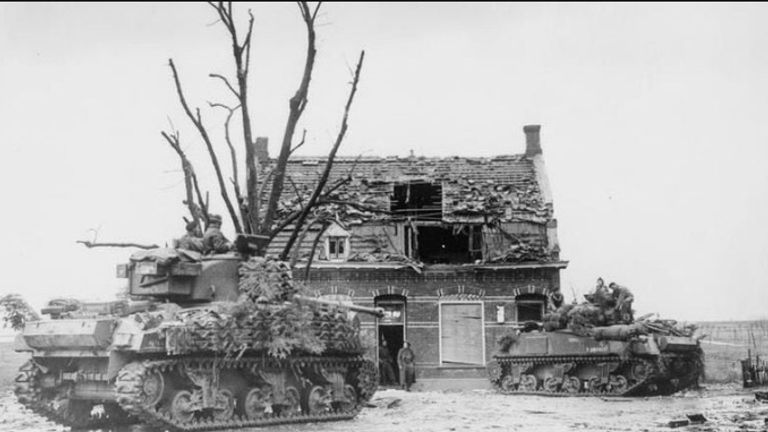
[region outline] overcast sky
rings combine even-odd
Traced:
[[[321,8],[316,69],[302,126],[309,130],[303,155],[325,154],[337,130],[352,68],[361,49],[366,49],[366,60],[342,155],[365,155],[486,156],[524,152],[523,124],[542,124],[542,145],[554,196],[562,255],[571,264],[562,274],[562,292],[587,293],[598,275],[634,290],[637,310],[685,320],[755,319],[768,316],[768,168],[768,5],[684,4],[330,4]],[[233,74],[228,41],[211,8],[203,4],[0,4],[0,195],[3,200],[0,293],[20,292],[38,306],[52,296],[109,299],[123,282],[115,277],[115,264],[127,261],[129,250],[87,249],[74,243],[97,232],[100,241],[166,242],[183,232],[183,183],[176,156],[159,135],[172,124],[181,130],[184,145],[204,177],[210,171],[207,156],[178,105],[166,59],[174,57],[191,103],[201,107],[209,125],[220,125],[224,113],[208,110],[206,101],[231,101],[231,97],[207,73]],[[305,49],[305,31],[295,4],[251,4],[256,19],[251,88],[254,129],[258,135],[269,137],[274,155],[287,114],[287,101],[299,82]],[[246,6],[238,3],[235,10],[244,18]]]

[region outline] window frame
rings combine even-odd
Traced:
[[[340,236],[336,235],[334,236],[327,236],[325,239],[325,250],[328,261],[347,261],[349,254],[349,247],[350,245],[349,236]],[[331,243],[334,242],[336,251],[332,254],[331,251]],[[341,253],[338,252],[338,247],[340,244],[343,248],[343,252]]]

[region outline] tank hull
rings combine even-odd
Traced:
[[[598,340],[592,337],[557,331],[525,333],[520,335],[505,352],[496,354],[487,367],[491,382],[498,391],[507,394],[535,394],[551,396],[641,396],[666,395],[697,386],[699,377],[703,371],[702,354],[697,342],[690,338],[675,338],[671,340],[653,335],[641,339],[637,338],[628,341]]]

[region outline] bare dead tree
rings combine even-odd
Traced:
[[[327,186],[335,157],[347,131],[349,114],[357,89],[364,56],[364,51],[360,56],[352,81],[352,87],[345,107],[341,128],[329,153],[325,169],[310,193],[305,196],[285,173],[291,155],[306,142],[307,130],[303,130],[300,141],[294,144],[294,135],[308,102],[308,96],[317,52],[316,45],[316,20],[322,3],[310,7],[306,1],[297,3],[307,34],[306,54],[301,80],[296,91],[289,101],[289,111],[283,133],[279,154],[269,169],[258,161],[249,109],[248,84],[254,17],[249,9],[247,28],[242,32],[236,24],[231,2],[209,2],[210,6],[214,9],[230,40],[235,69],[236,81],[232,81],[222,74],[210,73],[210,77],[222,82],[237,100],[237,104],[215,103],[208,102],[211,108],[225,108],[228,114],[224,123],[224,139],[229,149],[232,163],[232,177],[230,181],[237,204],[237,212],[232,204],[211,136],[205,125],[199,108],[191,109],[185,97],[177,69],[173,61],[169,60],[178,97],[186,115],[193,124],[205,144],[217,178],[220,192],[237,232],[247,234],[256,234],[272,240],[279,232],[292,226],[289,241],[281,255],[282,260],[287,258],[300,235],[306,236],[305,222],[315,207],[326,205],[340,205],[340,200],[330,200],[332,192],[350,182],[350,175]],[[245,148],[245,189],[241,190],[239,182],[239,163],[231,131],[232,120],[238,112],[241,117],[242,137]],[[286,180],[290,182],[299,201],[297,210],[286,213],[282,210],[278,211]],[[186,158],[178,144],[178,135],[163,133],[164,138],[175,148],[185,167]],[[198,195],[197,200],[200,207],[207,211],[207,198],[204,202]],[[195,176],[190,176],[192,189],[197,191]],[[194,202],[188,190],[186,203]],[[185,186],[190,186],[190,181],[185,178]]]
[[[340,129],[338,133],[335,141],[331,149],[323,172],[315,187],[313,194],[309,199],[306,205],[304,205],[301,214],[297,217],[296,226],[288,240],[281,255],[281,259],[285,259],[288,255],[296,240],[300,230],[310,211],[317,203],[318,199],[322,193],[328,180],[333,167],[333,163],[337,152],[343,140],[348,128],[348,120],[350,109],[356,93],[364,58],[365,52],[361,51],[354,74],[350,92],[345,107]]]

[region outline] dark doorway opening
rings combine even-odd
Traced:
[[[385,386],[398,386],[399,372],[397,362],[397,354],[403,345],[404,337],[403,326],[399,325],[379,326],[379,345],[380,377],[380,385]],[[389,378],[384,370],[387,367],[381,363],[386,361],[388,359],[392,369],[392,376]]]
[[[515,301],[517,308],[517,322],[533,321],[540,322],[544,319],[543,318],[546,301],[546,297],[538,294],[524,294],[516,297]]]
[[[385,386],[397,386],[399,379],[397,361],[397,357],[398,351],[402,348],[405,338],[406,308],[405,297],[398,295],[391,294],[378,296],[375,300],[375,305],[384,309],[384,316],[377,320],[378,357],[380,377],[380,385]]]
[[[466,263],[472,262],[473,258],[470,252],[469,229],[460,229],[456,230],[452,227],[446,228],[439,226],[418,226],[418,258],[423,262],[429,264]]]

